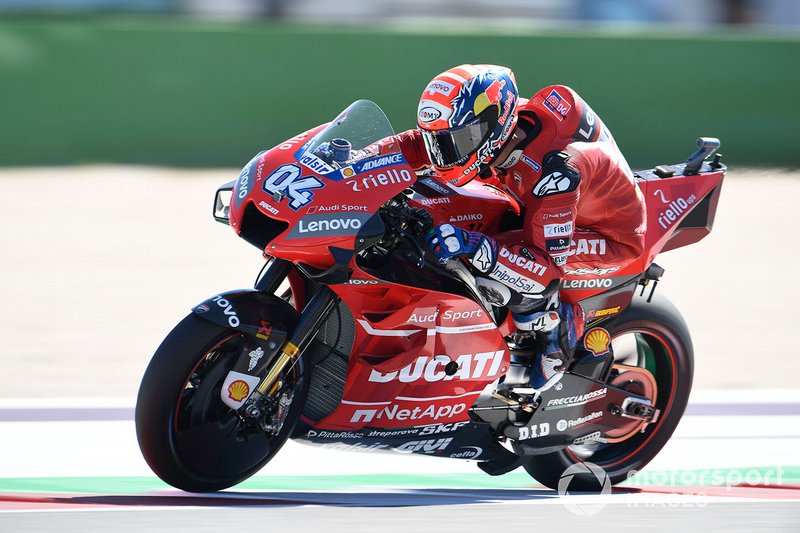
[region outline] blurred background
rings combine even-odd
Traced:
[[[435,74],[460,63],[496,63],[513,68],[523,96],[553,82],[572,86],[607,123],[632,166],[640,168],[686,160],[698,136],[719,136],[730,171],[723,190],[715,229],[703,243],[659,257],[668,274],[659,286],[684,313],[696,339],[698,388],[795,388],[800,364],[792,331],[800,251],[787,234],[800,190],[797,130],[800,119],[800,2],[793,0],[341,0],[0,0],[0,195],[6,222],[0,229],[0,286],[5,302],[0,308],[0,396],[135,396],[141,374],[158,343],[191,306],[220,291],[250,286],[262,262],[259,252],[210,219],[215,187],[232,179],[253,154],[330,119],[355,99],[368,98],[382,106],[397,131],[414,127],[420,91]],[[783,372],[755,371],[777,360],[780,353]]]
[[[531,95],[546,84],[559,83],[571,86],[605,119],[633,166],[648,166],[681,158],[699,134],[722,137],[729,164],[796,167],[800,164],[795,128],[800,122],[800,2],[793,0],[377,0],[291,0],[0,0],[0,88],[4,101],[0,134],[0,165],[46,165],[102,162],[199,167],[240,165],[254,153],[326,120],[357,98],[369,98],[384,108],[397,131],[414,127],[416,105],[424,83],[448,67],[463,63],[492,63],[510,66],[516,73],[521,93]]]

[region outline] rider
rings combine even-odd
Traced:
[[[501,185],[523,205],[524,224],[521,230],[505,232],[491,237],[444,223],[431,231],[427,242],[441,263],[461,255],[487,277],[476,279],[480,290],[496,306],[509,306],[516,327],[515,342],[543,338],[547,347],[532,369],[531,386],[543,392],[560,380],[583,330],[583,312],[579,305],[563,303],[558,299],[561,275],[607,275],[630,263],[642,253],[646,221],[644,199],[625,160],[607,128],[580,97],[567,86],[553,85],[540,90],[530,100],[519,97],[513,73],[507,68],[493,65],[461,65],[439,74],[425,87],[417,110],[418,128],[394,136],[409,164],[417,170],[432,167],[436,178],[455,186],[462,186],[475,178]]]

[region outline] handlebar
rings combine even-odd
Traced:
[[[385,239],[395,247],[402,240],[411,241],[417,253],[418,259],[417,267],[422,268],[425,264],[426,250],[421,243],[433,226],[433,221],[431,216],[425,209],[409,207],[405,196],[401,194],[386,203],[381,209],[381,215],[386,227]]]
[[[485,300],[477,287],[471,265],[454,258],[442,266],[436,261],[426,262],[426,257],[430,253],[425,242],[427,236],[434,226],[432,217],[428,211],[423,208],[413,208],[408,206],[408,196],[400,194],[382,206],[380,211],[386,230],[381,241],[376,247],[381,247],[383,256],[389,256],[389,251],[408,241],[412,244],[414,250],[406,250],[408,259],[414,259],[408,255],[416,254],[417,258],[417,267],[430,269],[444,278],[448,278],[464,286],[466,290],[454,292],[473,299],[485,309],[490,316],[494,316],[491,303]],[[453,292],[452,284],[437,289],[448,292]]]

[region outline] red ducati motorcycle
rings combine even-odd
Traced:
[[[652,262],[658,253],[697,242],[711,231],[725,169],[719,157],[706,161],[719,145],[717,139],[701,138],[698,151],[684,163],[636,173],[647,203],[646,249],[636,262],[618,270],[570,273],[562,282],[561,299],[581,303],[588,321],[571,366],[556,386],[542,393],[529,388],[529,373],[535,355],[506,342],[514,328],[508,310],[490,305],[476,283],[477,272],[457,258],[442,266],[429,256],[422,237],[432,225],[446,222],[491,235],[520,226],[519,205],[502,190],[474,181],[458,189],[412,171],[399,151],[378,155],[364,148],[394,133],[381,108],[361,99],[334,119],[255,156],[234,180],[217,190],[213,216],[263,252],[267,262],[253,289],[219,293],[194,308],[161,343],[143,377],[136,407],[136,428],[141,451],[153,471],[166,482],[185,491],[213,491],[233,486],[260,470],[289,438],[356,449],[375,449],[475,461],[487,474],[499,475],[521,466],[541,483],[554,489],[565,469],[584,460],[601,466],[614,484],[650,461],[667,442],[684,412],[692,384],[693,354],[689,331],[675,306],[653,291],[664,270]],[[576,479],[570,487],[592,489],[592,480]]]

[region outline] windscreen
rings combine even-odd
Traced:
[[[311,142],[299,156],[297,160],[302,160],[305,156],[312,154],[336,168],[351,164],[368,155],[359,151],[373,143],[394,134],[394,130],[384,112],[374,103],[368,100],[358,100],[352,104],[341,113],[313,138]]]

